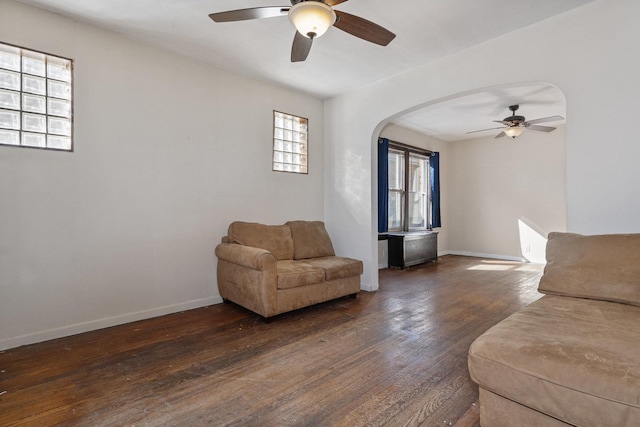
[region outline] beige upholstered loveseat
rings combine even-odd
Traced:
[[[356,296],[360,289],[360,276],[363,270],[362,262],[355,259],[335,256],[333,245],[322,221],[290,221],[283,225],[265,225],[256,223],[234,222],[228,227],[228,234],[216,248],[218,260],[217,274],[219,293],[224,300],[231,301],[267,318],[286,312],[348,295]]]
[[[542,298],[488,330],[473,343],[469,352],[469,367],[472,379],[480,386],[480,418],[482,427],[503,426],[566,426],[623,427],[640,426],[640,234],[588,236],[566,233],[550,233],[547,247],[547,263],[538,290],[545,294]]]

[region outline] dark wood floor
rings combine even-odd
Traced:
[[[379,292],[361,292],[356,299],[344,298],[282,316],[268,325],[257,316],[233,304],[222,304],[0,352],[0,426],[32,425],[135,426],[246,426],[478,426],[477,387],[470,381],[467,368],[467,350],[474,338],[505,317],[541,296],[535,291],[541,272],[540,266],[445,255],[437,264],[429,264],[406,271],[381,270]]]

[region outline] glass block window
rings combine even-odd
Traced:
[[[274,131],[273,154],[273,171],[308,174],[308,119],[274,111]]]
[[[72,151],[72,61],[67,59],[6,44],[0,43],[0,145],[6,145]]]

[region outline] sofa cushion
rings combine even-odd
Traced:
[[[327,281],[361,275],[363,271],[363,265],[362,261],[344,257],[331,256],[329,257],[325,257],[309,259],[305,260],[306,263],[312,266],[322,268],[325,272],[325,277]]]
[[[300,261],[288,260],[284,260],[277,263],[277,285],[278,289],[288,289],[296,287],[310,285],[323,282],[325,281],[325,271],[321,268],[310,265]]]
[[[279,260],[293,259],[294,251],[290,228],[285,225],[265,225],[257,223],[252,223],[236,221],[230,224],[228,230],[228,237],[231,242],[243,245],[264,249],[270,252]]]
[[[469,369],[473,380],[482,388],[573,425],[624,426],[640,425],[640,352],[637,347],[640,342],[640,328],[636,327],[640,314],[640,307],[612,302],[557,296],[545,296],[537,301],[488,330],[473,343],[469,351]]]
[[[335,253],[331,240],[322,221],[290,221],[285,224],[290,228],[294,246],[294,259],[298,260],[303,259],[328,256],[333,256]]]
[[[596,299],[640,305],[640,244],[640,234],[616,234],[587,236],[570,233],[549,233],[546,255],[547,264],[539,284],[539,291],[546,294],[563,295],[575,297]]]

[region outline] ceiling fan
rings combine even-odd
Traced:
[[[545,126],[540,126],[537,124],[547,122],[564,120],[564,117],[556,115],[527,121],[524,116],[514,115],[519,108],[519,105],[512,105],[508,107],[512,114],[512,115],[501,120],[494,120],[494,122],[503,124],[505,126],[466,132],[469,134],[497,129],[505,129],[497,134],[494,138],[509,136],[514,139],[522,134],[525,129],[546,132],[550,132],[556,129],[555,127]]]
[[[334,26],[350,34],[365,40],[385,47],[395,38],[395,34],[376,24],[360,17],[345,12],[334,10],[333,7],[348,0],[290,0],[292,6],[277,6],[259,7],[234,10],[210,14],[209,17],[215,22],[228,22],[267,18],[287,15],[296,28],[296,31],[291,52],[291,62],[300,62],[306,60],[314,39],[323,35],[330,26]]]

